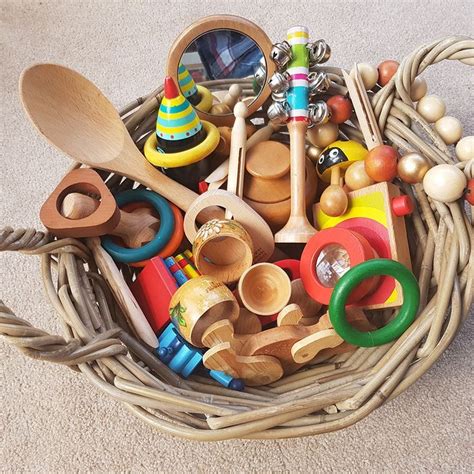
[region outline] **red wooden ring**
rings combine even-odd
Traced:
[[[328,305],[334,288],[324,286],[318,279],[316,271],[316,264],[319,256],[323,249],[329,245],[336,244],[344,248],[348,252],[351,268],[370,259],[377,258],[377,254],[365,237],[356,232],[341,228],[335,227],[322,230],[317,233],[309,240],[304,249],[301,257],[300,270],[301,278],[306,291],[314,300],[320,302],[321,304]],[[361,282],[352,292],[346,304],[353,304],[357,302],[374,289],[378,281],[378,277],[374,277]]]

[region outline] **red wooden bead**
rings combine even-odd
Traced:
[[[406,195],[403,195],[392,198],[392,210],[395,215],[400,217],[408,215],[412,213],[414,209],[414,204],[410,197]]]
[[[389,82],[396,72],[399,66],[399,62],[392,60],[386,60],[378,65],[378,70],[379,76],[378,81],[379,85],[384,86]]]
[[[399,156],[396,150],[392,147],[388,145],[380,145],[370,150],[365,160],[365,169],[368,176],[377,182],[390,181],[396,177],[397,173],[397,161]]]
[[[339,124],[346,122],[351,116],[352,112],[352,105],[351,101],[347,98],[341,95],[336,95],[331,97],[327,100],[327,104],[330,110],[331,115],[330,121],[334,123]]]
[[[466,195],[465,193],[465,198],[470,204],[474,206],[474,179],[470,179],[467,184]]]

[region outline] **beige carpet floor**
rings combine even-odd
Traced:
[[[0,341],[0,472],[252,472],[472,472],[472,320],[465,324],[457,338],[428,374],[406,392],[357,425],[342,432],[310,438],[269,442],[235,441],[206,444],[184,441],[160,434],[141,423],[119,405],[99,393],[80,376],[67,369],[27,359]],[[170,1],[108,0],[86,1],[70,0],[38,1],[0,0],[2,49],[0,58],[2,122],[0,224],[19,226],[39,226],[38,209],[64,173],[69,161],[39,138],[23,115],[17,93],[17,80],[22,69],[34,62],[56,62],[71,66],[89,77],[119,106],[153,89],[163,77],[167,51],[175,37],[196,18],[215,13],[231,13],[246,16],[261,25],[273,40],[283,39],[287,27],[300,23],[310,25],[313,38],[325,38],[333,48],[332,64],[349,66],[355,61],[375,63],[388,58],[401,58],[417,46],[448,34],[473,34],[473,1],[310,1]],[[38,258],[4,253],[0,257],[2,299],[22,317],[47,330],[60,331],[53,310],[44,297],[40,281]],[[426,73],[430,91],[445,97],[448,112],[460,118],[471,135],[473,131],[473,73],[464,65],[443,63]]]

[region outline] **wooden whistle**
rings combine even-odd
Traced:
[[[159,220],[151,214],[151,209],[147,208],[141,208],[131,213],[120,210],[120,219],[117,226],[107,233],[120,237],[129,248],[137,248],[153,239],[159,226]],[[71,193],[65,196],[61,206],[61,212],[64,217],[73,220],[82,219],[94,213],[99,206],[100,202],[92,197],[78,193]]]

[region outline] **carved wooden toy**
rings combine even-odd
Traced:
[[[115,200],[100,176],[93,170],[86,168],[81,168],[69,172],[61,181],[42,206],[40,213],[40,219],[48,230],[59,237],[92,237],[104,235],[112,231],[119,223],[121,216]],[[63,215],[60,211],[63,200],[70,193],[79,193],[91,193],[99,198],[101,202],[93,200],[87,202],[80,212],[72,213],[67,216]]]
[[[208,326],[215,322],[223,319],[227,319],[231,322],[235,321],[239,315],[239,306],[232,292],[221,282],[209,276],[200,276],[200,277],[189,280],[175,292],[171,298],[169,305],[169,314],[173,323],[183,337],[194,346],[203,347],[201,340],[203,334]]]
[[[238,290],[241,301],[248,310],[259,315],[271,315],[279,312],[289,301],[291,294],[291,282],[288,276],[282,268],[270,263],[259,263],[251,267],[244,272],[241,277],[238,284]]]
[[[313,209],[315,224],[321,229],[336,227],[354,231],[363,236],[380,258],[387,258],[396,260],[411,269],[411,264],[405,224],[403,216],[411,211],[411,205],[406,196],[402,196],[398,187],[390,183],[383,182],[349,193],[350,206],[347,212],[339,217],[331,217],[322,212],[320,205],[316,204]],[[381,276],[376,291],[356,303],[361,307],[371,309],[395,307],[402,305],[402,293],[398,284],[392,277]],[[394,212],[394,206],[397,211],[398,215]]]
[[[134,248],[139,247],[153,239],[159,226],[159,220],[151,215],[151,210],[147,208],[143,208],[131,213],[120,210],[120,219],[118,225],[107,233],[108,234],[121,237],[127,246]],[[78,193],[72,193],[65,196],[61,206],[61,214],[69,219],[81,219],[89,215],[99,207],[100,201],[86,195]]]
[[[251,266],[253,261],[253,245],[251,237],[242,225],[238,222],[234,220],[220,220],[214,219],[201,226],[193,242],[193,253],[197,269],[203,274],[212,276],[225,283],[232,283],[237,281],[245,270]]]

